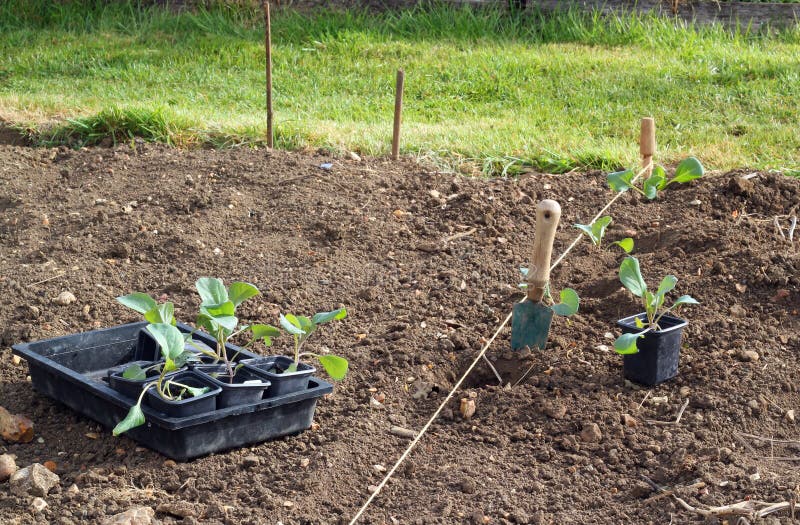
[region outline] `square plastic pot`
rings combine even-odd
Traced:
[[[654,386],[675,377],[678,372],[682,331],[688,324],[685,320],[669,315],[665,315],[659,320],[660,330],[647,332],[644,336],[637,339],[638,353],[623,355],[624,378],[643,385]],[[624,333],[640,333],[643,329],[637,327],[635,321],[636,317],[646,323],[647,318],[645,312],[619,320],[617,324]]]
[[[151,355],[143,358],[142,353],[149,350],[140,344],[140,333],[147,323],[139,322],[49,339],[12,345],[12,352],[27,361],[33,387],[37,391],[110,429],[127,415],[134,401],[109,387],[108,378],[109,369],[140,360],[151,361],[158,348],[150,348]],[[168,417],[145,405],[142,409],[146,418],[146,424],[128,431],[125,435],[145,446],[178,461],[184,461],[208,454],[302,432],[311,426],[318,398],[333,391],[332,384],[312,377],[306,389],[292,394],[262,399],[256,402],[179,418]],[[239,352],[243,358],[255,358],[259,355],[228,344],[229,356]],[[207,334],[198,332],[193,336],[214,348],[217,342]],[[179,323],[178,328],[184,332],[191,332],[193,328]]]
[[[198,396],[187,397],[179,400],[172,400],[164,398],[159,394],[155,387],[148,388],[145,398],[148,405],[155,410],[173,418],[181,418],[200,414],[216,410],[216,397],[221,393],[222,389],[215,385],[206,377],[193,371],[185,371],[172,376],[165,381],[163,388],[171,395],[177,395],[182,388],[177,383],[191,387],[200,388],[207,387],[208,391]]]
[[[218,365],[195,365],[193,370],[207,378],[210,382],[221,389],[221,393],[216,397],[216,405],[218,409],[249,403],[254,403],[260,401],[271,384],[269,380],[244,367],[234,369],[233,381],[231,381],[225,364]]]
[[[123,395],[133,399],[138,399],[139,395],[146,384],[156,379],[161,371],[159,367],[153,368],[146,370],[146,379],[131,379],[122,377],[125,370],[132,365],[138,365],[142,368],[149,368],[157,363],[150,361],[136,361],[108,369],[108,382],[110,387]],[[173,372],[167,375],[173,375],[178,372]]]
[[[159,344],[147,329],[143,328],[140,332],[137,339],[137,343],[136,358],[146,360],[161,360],[162,356]],[[212,347],[206,339],[202,337],[202,332],[196,332],[192,338],[192,342],[185,342],[184,349],[197,355],[197,357],[186,364],[191,368],[194,364],[201,363],[212,363],[214,359],[199,351],[199,349],[214,353],[216,346],[216,341]]]
[[[271,385],[266,393],[266,397],[274,397],[304,390],[308,387],[309,379],[316,371],[315,367],[302,362],[298,364],[298,371],[290,372],[285,371],[295,360],[286,356],[270,356],[251,359],[244,359],[239,362],[245,367],[266,378],[270,381]]]

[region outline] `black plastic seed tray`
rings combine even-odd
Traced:
[[[109,428],[113,428],[127,413],[134,400],[124,396],[109,387],[107,378],[109,369],[132,361],[156,359],[157,353],[151,338],[140,337],[141,330],[148,323],[140,322],[45,340],[14,345],[12,352],[27,360],[33,385],[35,389]],[[124,434],[167,457],[182,461],[215,452],[301,432],[311,426],[317,400],[334,389],[331,384],[317,378],[312,378],[307,389],[286,395],[264,398],[257,402],[212,411],[188,417],[169,418],[143,405],[147,423]],[[252,358],[258,355],[228,344],[228,356],[239,353],[239,358]],[[216,341],[206,334],[198,332],[193,336],[214,348]],[[191,327],[179,323],[178,328],[185,332],[192,331]]]

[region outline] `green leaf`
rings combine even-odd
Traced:
[[[643,186],[643,190],[646,198],[650,200],[655,199],[657,195],[658,190],[661,186],[665,184],[666,179],[664,175],[655,171],[648,179],[644,181]],[[663,169],[661,171],[663,174]]]
[[[332,379],[339,381],[345,377],[347,373],[349,364],[345,358],[333,355],[320,355],[318,358],[319,362]]]
[[[302,328],[302,326],[298,317],[290,313],[287,313],[285,317],[292,325],[298,328]]]
[[[115,426],[112,432],[113,436],[117,436],[133,428],[143,425],[145,422],[145,417],[143,412],[139,403],[131,407],[126,417]]]
[[[176,327],[169,324],[160,323],[158,324],[151,324],[147,325],[147,330],[151,333],[158,343],[161,348],[162,354],[168,363],[175,360],[184,350],[184,340],[182,334]]]
[[[200,308],[201,312],[213,318],[233,316],[235,315],[235,306],[232,300],[217,304],[203,304]]]
[[[145,313],[145,318],[148,322],[156,324],[161,323],[174,325],[176,322],[174,316],[174,304],[171,302],[166,302],[160,305],[159,305]]]
[[[628,254],[633,250],[634,246],[634,241],[631,237],[627,237],[613,243],[618,246]]]
[[[305,316],[296,316],[296,320],[299,324],[301,329],[308,333],[312,332],[315,328],[315,323],[312,322],[312,320]]]
[[[281,333],[279,329],[271,325],[265,324],[253,324],[250,328],[254,338],[258,339],[266,337],[278,337]]]
[[[144,314],[156,307],[157,305],[156,301],[147,294],[139,292],[135,292],[124,296],[116,297],[117,301],[127,307],[132,309],[137,312]]]
[[[660,165],[656,165],[653,170],[652,176],[657,177],[658,182],[657,189],[662,191],[666,187],[668,183],[665,169]]]
[[[343,319],[347,317],[347,313],[345,308],[340,308],[333,311],[316,313],[312,318],[311,322],[314,324],[323,324],[333,320],[339,320]]]
[[[606,229],[612,222],[612,216],[602,216],[592,223],[592,230],[595,237],[600,241],[601,241],[605,234]]]
[[[193,387],[185,385],[181,385],[185,390],[191,394],[191,397],[197,397],[209,391],[211,389],[208,387]]]
[[[635,317],[634,319],[634,323],[636,326],[636,327],[641,329],[645,327],[645,323],[638,317]]]
[[[680,183],[684,183],[702,177],[704,174],[704,168],[698,159],[694,157],[690,157],[685,159],[678,165],[674,176],[667,184],[675,182]]]
[[[674,308],[684,304],[701,304],[696,300],[688,295],[684,295],[680,297],[674,302],[672,307]]]
[[[659,301],[663,299],[650,292],[648,289],[644,291],[643,301],[648,315],[648,319],[651,319],[655,314],[659,306]]]
[[[212,325],[216,325],[221,327],[226,331],[226,335],[230,335],[238,326],[239,321],[237,317],[233,316],[222,316],[220,317],[216,317],[212,319]],[[216,332],[216,326],[214,331]]]
[[[600,239],[597,238],[593,229],[591,225],[576,224],[575,223],[574,227],[584,232],[590,239],[595,246],[599,245]]]
[[[299,325],[299,320],[296,324],[292,322],[292,319],[296,320],[296,317],[291,314],[284,315],[280,313],[280,323],[283,328],[288,332],[294,335],[300,336],[305,334],[305,332]]]
[[[229,299],[235,306],[239,306],[243,302],[259,294],[260,292],[254,285],[243,282],[235,282],[230,285],[228,291]]]
[[[265,324],[256,324],[250,327],[254,339],[262,339],[266,347],[272,346],[272,339],[279,336],[281,333],[279,329],[271,325]]]
[[[580,301],[577,293],[574,289],[568,288],[563,288],[560,293],[560,303],[552,305],[551,308],[555,314],[563,316],[569,316],[575,314],[578,310]]]
[[[677,278],[673,275],[668,275],[663,278],[656,292],[656,296],[665,296],[669,292],[674,289],[677,282]]]
[[[146,371],[137,364],[133,364],[124,369],[122,376],[124,379],[142,380],[146,379]]]
[[[216,328],[210,317],[201,313],[197,316],[196,321],[196,325],[200,328],[204,329],[207,333],[213,334],[216,332]]]
[[[619,271],[620,280],[624,286],[636,296],[641,298],[647,289],[647,286],[642,277],[638,259],[632,256],[628,256],[622,261]]]
[[[614,190],[618,192],[624,192],[631,188],[631,182],[635,174],[629,169],[623,171],[612,173],[608,175],[608,185]]]
[[[640,333],[627,333],[620,335],[615,341],[614,346],[616,353],[623,355],[638,353],[637,340],[643,335]]]
[[[174,365],[178,368],[183,367],[187,362],[192,361],[199,361],[197,353],[184,349],[179,355],[174,358]]]
[[[204,277],[196,280],[196,288],[201,298],[203,304],[209,304],[216,305],[224,303],[229,300],[227,291],[222,281],[216,278],[210,277]]]

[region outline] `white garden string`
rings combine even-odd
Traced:
[[[488,341],[484,345],[479,353],[451,390],[446,397],[395,463],[349,523],[349,525],[354,525],[377,496],[430,427],[478,363],[484,356],[488,349],[512,317],[513,310],[505,318]],[[551,271],[558,266],[579,242],[584,235],[580,233],[568,247],[556,260],[551,266]],[[597,214],[588,224],[592,224],[606,212],[623,193],[617,193]],[[646,172],[652,168],[652,160],[632,179],[633,183]],[[523,297],[519,302],[524,302],[527,297]]]

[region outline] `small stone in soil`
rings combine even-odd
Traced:
[[[785,412],[785,417],[788,421],[793,423],[795,420],[795,411],[792,409],[790,409]],[[1,476],[0,479],[2,479]]]
[[[59,476],[51,472],[42,465],[38,463],[34,464],[16,472],[10,477],[9,484],[11,493],[21,496],[28,495],[42,497],[46,496],[50,490],[58,484],[60,479]]]
[[[580,434],[581,440],[588,443],[593,443],[601,441],[602,437],[602,434],[599,427],[596,423],[588,422],[583,424],[584,425],[582,430]]]
[[[460,403],[460,412],[462,416],[466,419],[470,419],[475,414],[476,408],[474,399],[461,398]]]
[[[386,467],[380,464],[377,464],[373,465],[373,470],[378,473],[383,473],[387,471]]]
[[[135,507],[121,513],[114,515],[102,522],[105,525],[150,525],[154,523],[158,523],[154,520],[155,512],[151,507]]]
[[[400,437],[413,439],[417,435],[416,431],[397,426],[392,426],[389,431],[392,434]]]
[[[2,483],[9,479],[18,469],[18,468],[14,460],[14,457],[8,454],[0,455],[0,483]]]
[[[260,457],[252,455],[248,455],[243,458],[242,463],[243,468],[252,468],[260,464]]]
[[[53,299],[53,302],[58,305],[65,306],[71,304],[77,300],[74,294],[68,291],[62,291],[58,296]]]
[[[34,426],[32,421],[25,416],[12,414],[0,405],[0,436],[7,441],[14,443],[28,443],[33,440],[34,432]]]
[[[622,417],[622,421],[625,426],[631,428],[638,426],[638,421],[632,416],[628,414],[623,414]]]
[[[31,509],[35,512],[41,512],[48,506],[47,502],[43,499],[39,497],[35,497],[37,498],[34,498],[31,504]]]
[[[737,354],[737,358],[742,361],[749,362],[754,362],[759,361],[760,357],[759,353],[753,350],[740,350]]]

